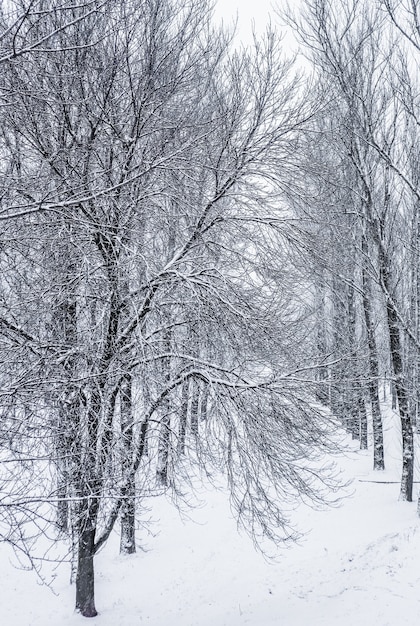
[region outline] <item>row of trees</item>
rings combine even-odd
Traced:
[[[211,2],[199,0],[89,0],[74,5],[50,0],[15,0],[0,15],[0,384],[1,410],[0,536],[35,565],[52,543],[68,546],[76,585],[76,607],[84,616],[94,616],[94,557],[119,523],[121,553],[135,552],[141,498],[164,491],[183,498],[198,474],[225,473],[239,520],[255,539],[284,540],[295,537],[284,509],[292,498],[317,503],[330,499],[337,485],[329,468],[317,463],[321,454],[338,451],[336,416],[365,449],[372,423],[374,469],[385,468],[379,384],[386,374],[392,382],[401,423],[403,455],[401,499],[413,498],[414,426],[418,422],[420,365],[420,236],[418,156],[418,57],[420,42],[416,3],[387,0],[304,0],[301,15],[288,17],[315,67],[314,80],[307,88],[282,54],[280,38],[271,30],[246,49],[233,48],[230,34],[214,25]]]
[[[374,469],[383,469],[385,465],[378,383],[390,373],[401,423],[403,461],[400,499],[411,501],[413,496],[414,430],[419,414],[419,288],[420,235],[419,220],[419,82],[418,78],[420,38],[417,2],[346,0],[304,0],[302,13],[288,18],[303,43],[315,70],[324,106],[306,137],[306,179],[300,198],[293,200],[300,215],[311,224],[305,231],[309,244],[316,253],[311,256],[314,273],[314,301],[319,320],[317,337],[314,341],[320,356],[330,354],[341,357],[334,366],[320,372],[320,382],[329,381],[330,389],[327,400],[334,413],[340,416],[354,436],[360,437],[362,448],[367,446],[366,402],[372,418]]]
[[[214,26],[208,0],[94,0],[73,4],[49,0],[15,0],[0,14],[0,151],[0,249],[1,537],[37,564],[37,540],[57,542],[57,532],[71,548],[76,582],[76,608],[86,617],[94,616],[94,557],[120,521],[121,552],[133,553],[139,498],[168,490],[180,496],[196,472],[225,472],[240,521],[254,536],[282,540],[293,536],[283,505],[292,498],[323,502],[336,483],[328,468],[314,472],[314,462],[323,452],[336,449],[329,415],[314,399],[312,370],[321,374],[329,363],[311,354],[311,339],[318,324],[305,293],[311,283],[306,267],[295,260],[306,234],[297,235],[290,205],[284,204],[297,170],[303,138],[314,117],[314,108],[289,63],[282,57],[279,39],[271,30],[249,50],[233,51],[229,34]]]

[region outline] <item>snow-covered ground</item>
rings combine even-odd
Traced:
[[[165,498],[156,498],[150,505],[150,517],[155,520],[150,529],[138,532],[144,550],[131,557],[119,557],[117,536],[98,556],[96,562],[96,603],[100,614],[89,622],[101,626],[243,626],[366,626],[417,626],[420,614],[420,532],[415,503],[398,502],[399,485],[388,481],[398,481],[400,458],[398,427],[388,411],[385,428],[388,469],[379,475],[371,471],[371,452],[358,452],[355,446],[340,463],[345,476],[354,478],[351,488],[353,495],[345,499],[340,507],[319,512],[303,507],[295,512],[294,520],[306,533],[300,544],[278,551],[276,562],[268,562],[254,548],[248,537],[238,533],[225,493],[203,489],[200,496],[204,504],[183,520]],[[6,626],[75,626],[89,621],[73,612],[74,588],[68,585],[68,564],[57,567],[53,591],[38,584],[34,575],[14,568],[4,547],[1,551],[0,587],[1,591],[0,624]]]

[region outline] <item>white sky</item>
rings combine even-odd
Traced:
[[[244,43],[252,41],[252,31],[254,27],[257,34],[263,32],[270,18],[273,25],[278,27],[284,36],[283,45],[287,52],[297,51],[299,47],[295,37],[285,25],[281,23],[280,19],[276,12],[275,8],[285,8],[287,3],[293,9],[299,5],[300,0],[217,0],[215,10],[215,14],[216,20],[223,20],[226,26],[232,25],[237,16],[238,22],[236,33],[236,37]]]
[[[216,6],[216,18],[222,18],[228,25],[232,22],[238,14],[238,35],[243,41],[250,37],[252,30],[252,22],[255,22],[255,27],[257,32],[263,31],[271,13],[273,21],[276,17],[272,8],[273,0],[218,0]]]

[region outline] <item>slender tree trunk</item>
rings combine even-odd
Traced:
[[[71,533],[71,528],[74,523],[72,506],[69,504],[69,500],[74,494],[74,487],[75,461],[74,457],[75,449],[76,433],[79,426],[80,413],[81,409],[81,402],[79,391],[70,387],[70,391],[67,395],[67,401],[62,403],[59,408],[58,421],[58,430],[56,446],[57,452],[57,495],[58,499],[57,510],[57,526],[60,532],[67,534]]]
[[[135,529],[135,492],[134,479],[128,488],[124,490],[123,496],[124,500],[121,506],[121,523],[120,546],[120,554],[132,554],[136,552]]]
[[[157,479],[164,486],[168,486],[170,481],[169,469],[171,450],[171,402],[168,394],[162,403],[161,410],[161,419],[158,446]],[[172,349],[173,335],[171,327],[172,319],[172,306],[168,305],[163,317],[168,327],[164,330],[163,343],[167,354],[169,355]],[[169,386],[172,377],[171,364],[171,358],[168,356],[162,360],[163,384]],[[167,246],[168,254],[168,261],[172,258],[175,250],[176,240],[175,228],[171,225],[168,236]],[[175,204],[170,204],[170,215],[178,209]]]
[[[187,426],[188,416],[189,390],[189,380],[185,380],[182,385],[181,396],[180,418],[179,423],[178,445],[177,448],[178,455],[181,455],[185,453],[185,446]]]
[[[357,350],[356,311],[355,290],[354,286],[356,278],[354,274],[347,288],[347,307],[348,313],[347,317],[348,329],[347,333],[349,344],[348,349],[350,357],[350,365],[347,386],[347,402],[350,424],[350,430],[353,440],[360,440],[361,432],[361,427],[360,396],[362,392],[359,381],[360,368],[359,357]]]
[[[191,388],[191,431],[193,435],[197,436],[199,431],[199,419],[200,397],[200,385],[196,380],[192,380],[190,390]]]
[[[58,426],[56,440],[57,462],[57,495],[58,499],[57,512],[57,526],[60,532],[69,533],[70,509],[68,503],[71,487],[71,471],[75,429],[79,421],[80,401],[79,391],[74,383],[76,375],[76,360],[74,356],[69,356],[64,361],[62,366],[67,383],[64,397],[60,398],[58,410]],[[57,340],[68,350],[72,350],[77,344],[77,304],[74,294],[69,293],[57,309],[55,316],[55,331],[57,335]],[[75,265],[70,262],[65,272],[65,285],[71,284],[72,278],[75,274]],[[68,251],[68,256],[71,257],[72,251]]]
[[[367,414],[365,400],[363,392],[359,384],[358,395],[358,408],[360,423],[360,450],[368,450],[368,429]]]
[[[326,317],[325,304],[325,287],[317,281],[315,287],[316,327],[316,335],[317,357],[320,363],[324,361],[328,352],[327,347],[327,340],[325,322]],[[317,367],[316,374],[316,399],[321,403],[325,405],[329,405],[329,395],[327,386],[328,382],[328,367]],[[323,281],[323,275],[320,280]]]
[[[209,389],[207,384],[202,387],[201,393],[200,404],[200,421],[205,422],[207,419],[208,411],[208,407]]]
[[[146,414],[148,410],[152,403],[149,385],[149,381],[144,379],[144,374],[143,376],[141,386],[141,390],[143,399],[143,403],[144,409]],[[149,456],[149,447],[148,432],[147,428],[144,435],[144,440],[142,444],[143,452],[144,456]]]
[[[388,298],[387,305],[387,315],[389,331],[391,357],[395,376],[395,387],[401,424],[402,444],[402,467],[400,499],[406,501],[412,502],[414,457],[414,450],[413,431],[409,412],[407,392],[404,382],[401,339],[398,323],[398,318],[392,302]]]
[[[66,441],[65,432],[68,426],[66,418],[64,407],[59,407],[59,413],[58,417],[59,431],[57,435],[57,441],[56,445],[57,453],[57,515],[56,524],[60,533],[68,534],[69,530],[69,515],[68,496],[69,480],[70,478],[68,469],[69,463],[68,455],[69,451]]]
[[[170,454],[171,432],[171,415],[170,397],[166,396],[161,406],[161,417],[158,446],[158,455],[157,476],[160,483],[165,486],[169,486],[169,472]],[[163,376],[164,384],[169,386],[171,378],[171,362],[170,357],[162,359]],[[165,332],[164,344],[168,353],[170,352],[172,345],[172,334],[169,328]]]
[[[77,518],[77,505],[73,504],[71,507],[71,524],[70,529],[71,553],[70,560],[71,558],[70,567],[70,584],[74,584],[77,578],[78,562],[78,541]]]
[[[128,374],[123,381],[120,393],[120,407],[123,455],[122,464],[123,480],[127,480],[133,461],[133,418],[132,395],[132,377]],[[136,552],[135,532],[135,479],[133,479],[127,487],[124,499],[121,508],[121,523],[120,546],[120,553],[127,554],[131,554]]]
[[[169,466],[170,444],[170,428],[171,428],[168,402],[166,398],[162,405],[162,409],[163,413],[161,418],[158,448],[158,459],[157,476],[160,483],[164,486],[169,486]]]
[[[391,381],[390,385],[391,393],[391,406],[392,410],[396,410],[397,408],[397,399],[395,383],[394,381]]]
[[[379,376],[379,368],[375,332],[372,311],[372,291],[370,278],[366,269],[365,265],[369,256],[369,249],[365,232],[362,237],[363,266],[362,275],[363,308],[367,337],[367,341],[369,353],[369,378],[368,387],[372,418],[373,442],[373,464],[374,470],[385,470],[382,416],[380,408],[379,388],[378,386]]]

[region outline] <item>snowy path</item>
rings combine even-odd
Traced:
[[[296,512],[295,518],[301,528],[312,529],[301,544],[280,552],[277,563],[269,563],[255,551],[248,537],[238,534],[224,493],[205,493],[206,505],[190,514],[196,522],[183,523],[171,505],[161,498],[154,501],[151,516],[157,521],[151,528],[155,536],[144,534],[143,544],[147,551],[132,557],[115,556],[117,543],[109,546],[97,557],[97,607],[101,614],[89,622],[103,626],[243,626],[355,626],[416,626],[420,615],[420,533],[415,504],[398,502],[398,484],[379,484],[364,481],[379,477],[370,471],[370,453],[354,452],[343,463],[344,470],[355,477],[353,485],[354,495],[344,501],[340,508],[317,512],[303,507]],[[73,613],[73,589],[67,585],[68,566],[58,568],[54,586],[57,596],[37,584],[32,574],[14,569],[8,564],[3,549],[0,581],[3,599],[0,609],[0,624],[6,626],[75,626],[88,621]],[[390,463],[390,468],[381,478],[394,480],[398,465]],[[389,445],[396,439],[388,432]]]

